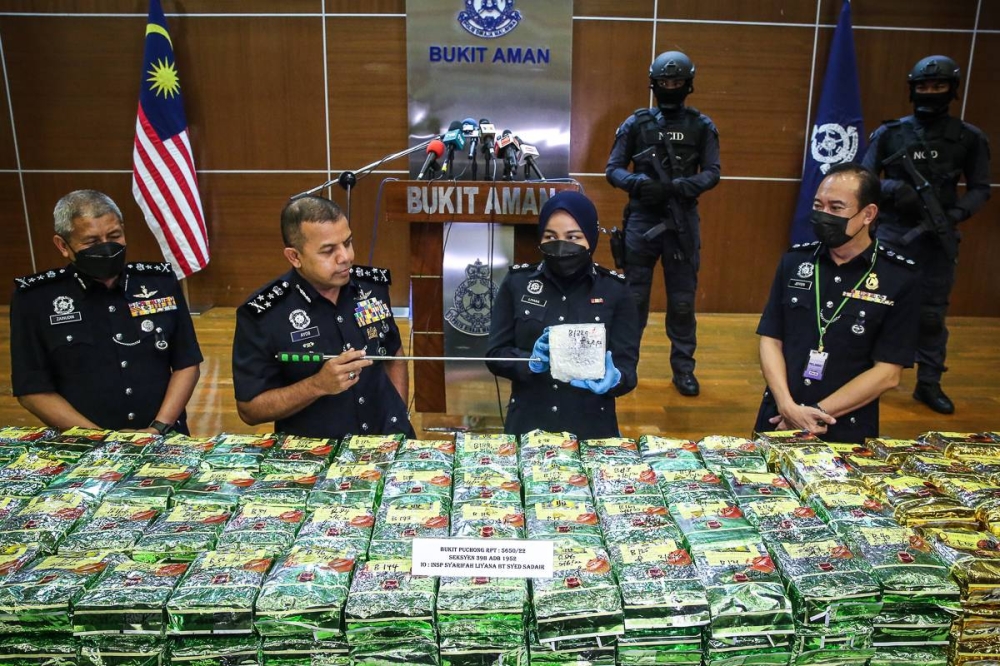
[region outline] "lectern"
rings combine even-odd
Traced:
[[[537,247],[538,242],[537,229],[538,214],[543,204],[558,191],[582,189],[576,182],[556,182],[390,181],[384,185],[385,220],[390,223],[408,225],[410,243],[411,317],[413,337],[413,355],[442,357],[444,353],[443,269],[445,225],[449,223],[490,223],[515,225],[515,262],[538,261]],[[416,411],[442,413],[446,411],[445,365],[443,361],[422,361],[414,364],[413,374],[415,407]]]

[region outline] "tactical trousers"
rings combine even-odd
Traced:
[[[905,256],[914,260],[920,272],[921,306],[918,347],[915,359],[918,365],[917,380],[923,382],[938,383],[946,369],[945,362],[949,332],[945,322],[950,300],[950,294],[955,282],[956,262],[948,259],[936,238],[925,232],[903,247],[897,240],[908,230],[892,228],[887,225],[885,229],[879,228],[879,235],[885,243],[895,248]]]
[[[695,367],[696,333],[697,324],[694,308],[700,254],[697,250],[694,258],[687,258],[679,246],[677,232],[669,230],[650,240],[642,236],[655,224],[644,221],[630,221],[626,229],[626,274],[639,311],[640,329],[644,330],[648,317],[653,274],[658,260],[662,267],[667,300],[666,333],[671,343],[670,362],[673,373],[692,373]]]

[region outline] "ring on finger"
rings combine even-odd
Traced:
[[[353,371],[352,371],[348,373],[348,377],[351,381],[352,380],[356,379],[357,376],[355,372]]]

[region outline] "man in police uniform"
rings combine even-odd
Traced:
[[[718,132],[711,120],[695,108],[685,106],[684,99],[693,91],[694,65],[686,55],[676,50],[658,55],[649,69],[650,87],[659,104],[657,109],[639,109],[619,127],[606,169],[606,176],[611,184],[629,193],[629,202],[624,212],[625,240],[624,258],[616,257],[616,263],[623,264],[639,310],[640,324],[644,330],[648,317],[652,278],[657,261],[661,262],[667,297],[666,331],[671,343],[670,359],[674,385],[683,396],[697,396],[701,390],[695,375],[696,321],[694,308],[700,255],[698,197],[718,184],[720,177]]]
[[[393,356],[402,354],[401,336],[392,316],[388,288],[391,279],[387,270],[353,265],[354,253],[350,224],[337,204],[320,196],[301,196],[290,201],[280,214],[285,256],[294,268],[260,290],[238,309],[233,349],[233,377],[239,417],[250,426],[274,420],[276,431],[302,436],[338,438],[350,435],[414,434],[407,415],[408,375],[405,360],[373,361],[365,355]],[[274,357],[280,352],[302,352],[335,356],[322,363],[281,362]]]
[[[121,430],[144,430],[164,434],[174,429],[187,434],[185,409],[199,377],[202,357],[185,300],[169,263],[125,263],[126,240],[121,210],[106,194],[91,190],[79,190],[64,196],[54,209],[56,247],[71,263],[66,267],[16,279],[10,310],[13,393],[21,404],[45,424],[62,429],[74,426]]]
[[[948,331],[945,322],[951,290],[954,284],[960,234],[956,227],[982,208],[990,196],[989,144],[986,136],[978,128],[948,114],[949,103],[957,97],[961,71],[952,59],[944,56],[929,56],[919,61],[909,73],[910,98],[914,105],[914,114],[882,125],[873,134],[862,164],[883,177],[883,213],[879,231],[880,240],[916,258],[922,272],[923,299],[919,321],[917,385],[913,396],[938,413],[954,413],[954,404],[941,389],[940,382],[945,366]],[[960,196],[956,185],[964,175],[966,192]]]
[[[878,437],[878,401],[881,394],[897,385],[903,368],[913,365],[919,310],[919,285],[913,261],[872,240],[870,228],[878,214],[879,180],[873,173],[855,164],[844,163],[833,166],[816,191],[812,216],[813,228],[821,242],[793,246],[780,262],[758,329],[761,368],[767,385],[755,425],[756,432],[802,428],[831,441],[862,443],[866,437]]]

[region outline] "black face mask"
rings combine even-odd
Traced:
[[[669,89],[660,88],[654,84],[653,89],[654,96],[657,100],[658,106],[670,109],[682,106],[689,92],[689,83],[685,81],[685,84],[679,88]]]
[[[920,118],[935,118],[947,114],[950,102],[953,98],[953,94],[950,88],[948,92],[932,93],[922,93],[912,92],[911,99],[914,105],[915,115]]]
[[[587,248],[576,243],[561,240],[545,241],[539,245],[539,250],[542,252],[545,264],[556,277],[567,278],[574,277],[583,273],[592,263],[591,255]]]
[[[125,266],[126,246],[116,242],[107,242],[84,248],[76,253],[73,263],[80,272],[98,281],[108,280],[120,274]]]
[[[852,240],[861,230],[852,235],[846,234],[846,229],[853,216],[847,218],[834,215],[817,210],[812,210],[810,217],[814,233],[823,244],[830,248],[838,248]]]

